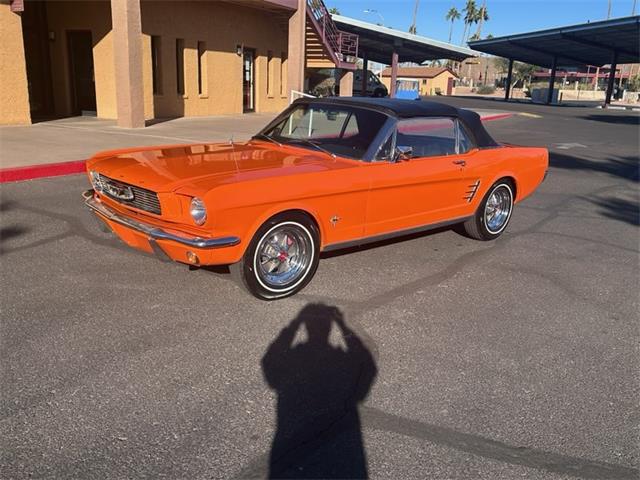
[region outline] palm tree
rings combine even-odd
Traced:
[[[481,36],[481,32],[483,23],[489,20],[489,16],[488,16],[486,4],[486,0],[483,0],[483,4],[480,8],[476,10],[476,15],[473,22],[478,24],[475,36],[479,39]]]
[[[454,21],[460,19],[461,15],[459,11],[457,10],[455,6],[452,6],[446,15],[445,19],[451,22],[449,35],[448,42],[451,43],[452,32],[453,28]]]
[[[468,0],[465,6],[462,11],[465,12],[464,19],[465,26],[462,39],[461,44],[463,44],[467,36],[467,32],[470,26],[474,21],[476,14],[477,10],[475,0]]]

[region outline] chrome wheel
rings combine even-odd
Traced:
[[[276,225],[264,234],[260,240],[255,251],[254,264],[254,270],[258,281],[265,288],[273,292],[279,292],[293,288],[301,282],[308,272],[314,256],[314,249],[313,240],[309,231],[302,225],[296,222],[285,222]]]
[[[505,184],[500,184],[492,191],[487,200],[484,211],[484,222],[487,229],[491,234],[496,234],[501,232],[506,226],[511,214],[513,202],[513,197],[512,192],[509,186]]]

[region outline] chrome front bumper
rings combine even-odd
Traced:
[[[172,241],[195,248],[208,249],[227,247],[236,245],[240,243],[240,238],[231,236],[227,237],[209,238],[183,236],[176,234],[170,233],[162,229],[121,215],[94,198],[94,190],[88,190],[83,193],[86,206],[96,214],[106,219],[142,233],[151,239],[156,240],[167,240]]]

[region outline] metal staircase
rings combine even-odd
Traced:
[[[334,23],[328,10],[322,0],[307,0],[306,43],[306,58],[308,67],[334,67],[351,70],[355,70],[358,50],[358,36],[339,30]]]

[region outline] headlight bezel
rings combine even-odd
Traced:
[[[207,211],[206,206],[204,202],[201,198],[197,197],[192,197],[190,202],[189,209],[189,213],[192,219],[196,225],[201,226],[206,222],[207,218]]]
[[[91,170],[90,172],[89,170],[89,175],[90,181],[95,191],[101,193],[103,190],[103,186],[101,182],[100,175],[98,172]]]

